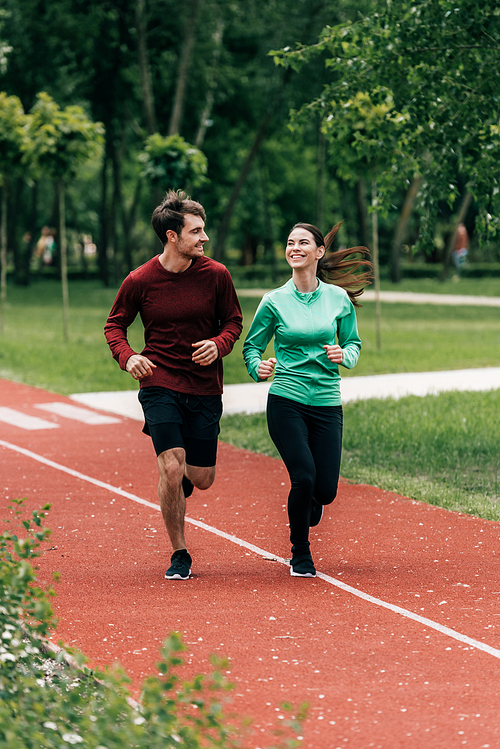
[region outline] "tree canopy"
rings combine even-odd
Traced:
[[[386,162],[379,168],[383,183],[381,197],[388,209],[392,198],[391,188],[397,180],[417,172],[424,178],[420,194],[421,224],[428,235],[433,228],[442,200],[453,206],[465,188],[472,193],[479,209],[478,226],[484,234],[494,235],[498,229],[500,178],[495,167],[499,159],[500,77],[498,62],[500,50],[500,8],[494,0],[478,3],[473,0],[429,0],[418,2],[388,0],[378,4],[377,12],[363,15],[356,21],[326,27],[316,44],[277,51],[274,58],[278,64],[301,71],[321,56],[330,75],[321,95],[306,103],[301,113],[320,112],[325,132],[334,145],[349,130],[347,139],[352,150],[366,159]],[[373,116],[376,107],[387,107],[387,113],[376,121],[372,115],[368,128],[366,116],[367,103]]]
[[[418,184],[411,240],[419,233],[428,255],[437,248],[436,232],[449,233],[452,218],[467,195],[474,196],[468,219],[489,240],[498,228],[498,175],[492,166],[498,160],[499,136],[498,86],[499,10],[493,0],[397,0],[230,0],[187,0],[183,4],[167,0],[7,0],[0,18],[0,90],[20,100],[25,114],[41,105],[43,91],[62,112],[78,106],[90,123],[102,123],[104,140],[101,153],[78,167],[67,189],[67,225],[74,245],[82,235],[91,235],[98,249],[99,272],[105,284],[114,282],[153,253],[154,239],[148,222],[158,197],[158,175],[184,180],[206,208],[215,256],[229,263],[275,262],[275,248],[283,243],[287,229],[298,220],[317,221],[324,230],[343,218],[342,243],[368,243],[366,227],[367,180],[377,179],[382,259],[387,262],[410,185]],[[57,159],[52,152],[51,170],[19,176],[9,199],[8,241],[17,271],[20,245],[27,232],[35,238],[44,224],[58,225],[54,166]],[[168,142],[184,157],[167,165],[159,152]],[[197,174],[169,172],[190,157]]]

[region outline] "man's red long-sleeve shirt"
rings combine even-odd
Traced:
[[[126,369],[126,361],[135,353],[128,343],[127,330],[139,313],[144,327],[145,346],[141,353],[156,365],[152,375],[141,381],[140,387],[161,386],[178,392],[202,395],[222,394],[223,374],[222,358],[230,353],[242,330],[242,313],[230,275],[225,266],[205,256],[194,260],[188,269],[178,274],[165,270],[156,256],[128,275],[118,293],[105,326],[105,335],[113,355],[122,369]],[[207,366],[201,366],[191,361],[194,350],[191,344],[211,338],[216,344],[219,352],[218,360]]]

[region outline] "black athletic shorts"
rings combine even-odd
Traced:
[[[220,431],[219,423],[222,413],[222,399],[220,395],[210,396],[200,396],[176,392],[166,388],[154,386],[141,388],[138,395],[144,413],[145,421],[143,432],[151,437],[157,456],[166,450],[179,447],[186,450],[186,464],[201,467],[215,466],[216,462],[218,435]]]

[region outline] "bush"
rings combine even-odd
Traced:
[[[158,666],[159,675],[145,679],[140,704],[131,702],[127,691],[128,677],[117,668],[96,673],[83,666],[77,670],[68,666],[68,656],[62,649],[49,668],[44,653],[47,649],[43,639],[55,625],[49,597],[55,595],[52,589],[45,591],[36,585],[36,573],[31,562],[40,554],[40,544],[51,532],[41,525],[50,506],[31,513],[31,518],[22,520],[23,500],[15,500],[11,508],[11,519],[6,521],[10,526],[0,537],[0,718],[0,746],[4,749],[66,749],[71,744],[90,749],[165,749],[169,747],[196,749],[215,747],[230,749],[241,745],[239,739],[247,730],[241,721],[227,719],[223,706],[224,694],[232,688],[221,672],[228,666],[225,660],[212,658],[213,671],[209,676],[197,675],[190,681],[182,683],[174,670],[184,663],[179,655],[185,648],[178,633],[171,633],[161,650],[162,659]],[[281,732],[277,747],[295,747],[300,744],[290,736],[299,725],[292,718]],[[20,521],[24,537],[19,537],[11,525]]]

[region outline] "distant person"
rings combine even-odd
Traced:
[[[469,243],[469,238],[467,230],[463,223],[459,223],[455,235],[455,239],[453,256],[454,266],[459,274],[466,261],[468,253]]]
[[[157,457],[159,472],[158,495],[165,524],[173,549],[170,566],[165,575],[169,579],[188,579],[191,573],[192,558],[187,550],[184,532],[186,498],[193,492],[193,485],[200,489],[208,489],[214,481],[220,416],[222,412],[223,357],[230,353],[242,330],[242,314],[230,274],[224,266],[204,255],[204,244],[209,240],[205,230],[205,210],[182,191],[171,191],[152,214],[152,225],[163,247],[163,251],[127,276],[119,291],[105,326],[105,335],[114,357],[123,369],[140,382],[139,398],[145,415],[144,432],[151,436]],[[141,353],[134,352],[127,341],[127,330],[139,313],[144,326],[145,346]]]
[[[292,548],[291,575],[299,577],[316,577],[316,570],[310,550],[309,529],[321,521],[324,505],[330,504],[336,496],[340,470],[343,418],[341,403],[339,365],[352,369],[357,362],[361,346],[354,306],[359,306],[357,299],[371,278],[371,262],[358,257],[369,255],[365,247],[350,248],[328,252],[341,224],[336,225],[324,239],[318,228],[306,223],[298,223],[293,228],[287,240],[286,259],[292,269],[292,278],[283,286],[266,294],[259,305],[244,344],[243,353],[248,372],[257,381],[266,379],[275,373],[268,395],[267,414],[269,433],[284,462],[290,477],[291,487],[288,497],[288,513]],[[262,355],[273,336],[276,358],[262,360]]]
[[[49,226],[44,226],[41,231],[41,235],[37,242],[35,249],[35,256],[38,260],[39,267],[48,266],[52,265],[54,256],[55,244],[54,232]]]

